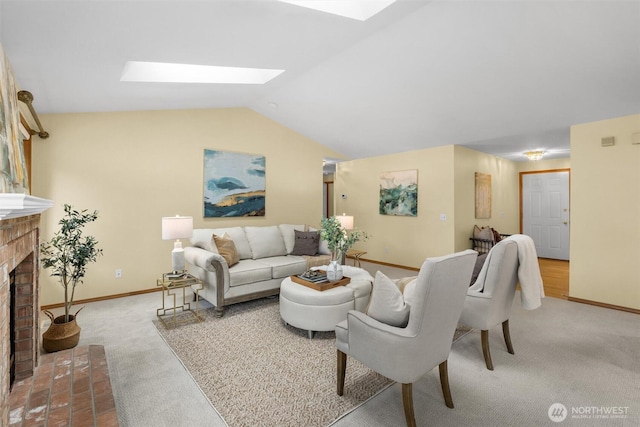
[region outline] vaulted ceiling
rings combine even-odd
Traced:
[[[456,144],[519,161],[524,151],[541,148],[549,152],[545,158],[569,157],[569,129],[570,125],[640,113],[640,1],[439,1],[399,0],[366,22],[357,21],[272,0],[129,0],[58,1],[2,0],[0,4],[1,41],[20,87],[33,93],[37,112],[48,113],[242,107],[250,108],[353,159],[450,144]],[[121,82],[120,77],[126,61],[143,61],[283,69],[287,71],[264,85],[243,85]]]

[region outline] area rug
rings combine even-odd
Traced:
[[[204,321],[180,326],[167,331],[158,320],[154,320],[154,325],[229,426],[325,426],[361,404],[391,384],[390,380],[376,373],[352,358],[348,358],[344,396],[336,395],[336,352],[334,332],[319,332],[310,340],[306,331],[285,325],[280,317],[278,299],[274,297],[233,305],[227,308],[222,318],[216,318],[212,309],[203,310]],[[469,330],[457,330],[455,340]]]

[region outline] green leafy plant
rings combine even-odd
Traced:
[[[97,248],[98,241],[92,236],[83,236],[83,229],[85,225],[96,220],[99,212],[95,211],[90,213],[86,210],[79,211],[75,210],[69,205],[64,205],[65,216],[59,221],[60,229],[49,242],[42,242],[40,259],[44,268],[51,268],[50,276],[59,278],[59,282],[63,286],[65,299],[64,305],[65,311],[65,322],[71,321],[69,312],[72,305],[77,284],[83,283],[87,265],[91,262],[95,262],[98,256],[102,254],[102,249]],[[53,321],[53,314],[45,312]]]
[[[359,241],[366,241],[369,237],[366,232],[359,230],[355,230],[350,232],[344,229],[338,219],[334,216],[322,219],[321,224],[320,237],[328,243],[328,247],[332,254],[332,260],[339,260],[343,254],[345,254],[352,245]]]

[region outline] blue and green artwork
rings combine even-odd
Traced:
[[[417,216],[417,205],[418,193],[417,188],[418,170],[408,170],[406,171],[385,172],[381,174],[380,185],[380,192],[379,213],[383,215],[408,216]]]
[[[241,153],[212,150],[204,149],[204,217],[231,217],[254,216],[265,216],[265,157],[263,156]]]

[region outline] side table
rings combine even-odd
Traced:
[[[162,286],[162,307],[157,309],[157,316],[166,329],[170,329],[185,323],[193,321],[201,322],[205,319],[199,312],[199,291],[203,289],[203,282],[199,279],[185,272],[186,273],[180,274],[167,273],[157,280],[157,286]],[[192,309],[191,302],[186,302],[186,289],[191,288],[195,294],[195,309]],[[173,307],[165,307],[165,297],[173,297]],[[176,316],[178,309],[186,313],[191,313],[193,316]],[[182,294],[182,305],[177,305],[176,296],[180,294],[180,290]]]
[[[360,268],[361,266],[360,260],[361,256],[366,254],[368,252],[354,249],[349,249],[346,254],[346,258],[350,258],[354,260],[353,265]]]

